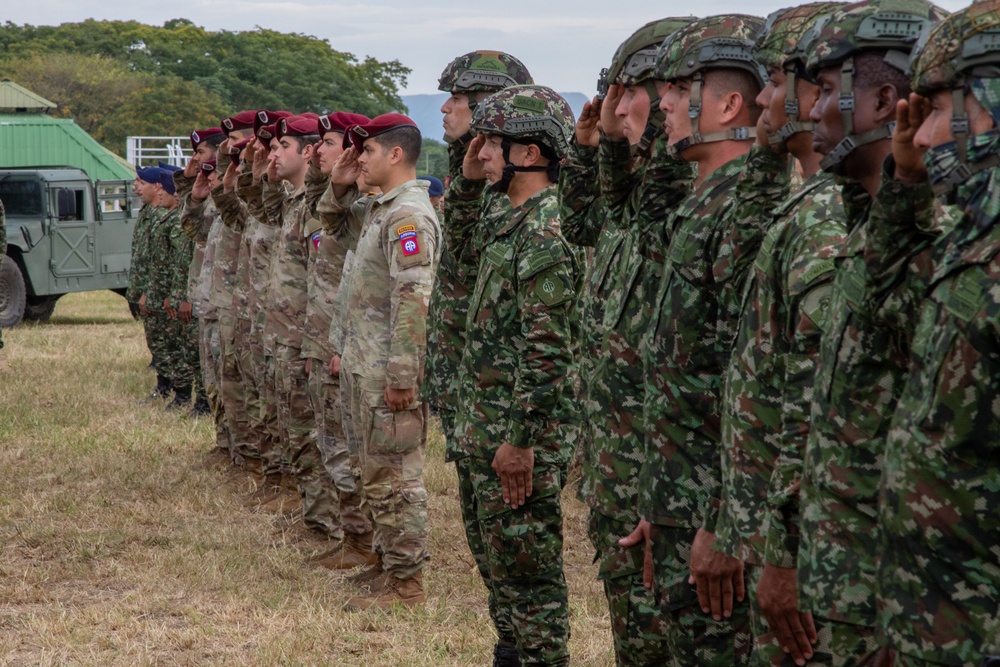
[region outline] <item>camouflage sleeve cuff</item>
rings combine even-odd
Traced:
[[[264,217],[258,219],[264,224],[269,226],[282,227],[282,212],[286,197],[286,192],[281,182],[275,183],[265,181],[263,186],[262,195],[264,213]]]
[[[237,196],[246,203],[249,214],[259,221],[263,222],[264,211],[263,202],[263,182],[254,183],[251,175],[242,174],[237,182]]]
[[[201,238],[202,234],[202,221],[208,204],[207,200],[197,203],[193,203],[185,202],[181,210],[181,229],[185,236],[195,242],[204,242],[205,238]]]
[[[707,531],[714,533],[720,517],[723,501],[721,498],[713,497],[708,499],[701,514],[703,518],[702,528]]]
[[[232,161],[228,153],[224,153],[218,150],[216,157],[216,171],[218,175],[221,183],[222,178]]]
[[[523,449],[528,449],[533,447],[538,440],[543,428],[536,424],[519,410],[514,410],[511,414],[508,423],[506,442],[515,447]]]
[[[324,175],[320,169],[314,166],[310,165],[307,171],[305,179],[306,202],[311,216],[315,216],[317,209],[317,204],[327,189],[329,182],[328,177]]]
[[[783,568],[795,568],[797,564],[797,559],[799,544],[799,535],[788,531],[786,527],[782,522],[780,517],[772,513],[768,525],[764,553],[765,564]]]
[[[193,187],[196,178],[192,178],[185,175],[183,170],[178,170],[173,173],[173,179],[178,199],[182,201],[189,195]]]
[[[602,134],[598,151],[599,175],[601,192],[605,205],[613,211],[621,209],[627,200],[633,185],[633,175],[630,165],[632,159],[630,143],[626,140],[614,140]]]
[[[212,193],[214,203],[224,224],[229,228],[238,232],[242,232],[246,223],[246,211],[235,192],[225,192],[221,185],[215,188]]]

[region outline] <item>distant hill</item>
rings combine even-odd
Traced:
[[[447,93],[402,95],[401,99],[409,111],[408,115],[416,122],[424,137],[438,140],[442,140],[443,135],[441,107],[448,97]],[[559,93],[565,98],[572,108],[575,115],[579,116],[585,102],[589,99],[581,93]]]

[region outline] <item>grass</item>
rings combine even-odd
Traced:
[[[172,665],[277,665],[410,666],[490,664],[495,637],[486,612],[485,592],[466,547],[460,522],[454,468],[443,463],[443,440],[437,432],[428,446],[426,480],[430,495],[431,563],[424,578],[429,600],[424,611],[344,613],[340,606],[356,590],[339,575],[303,564],[314,547],[301,541],[287,520],[243,508],[243,492],[226,471],[203,467],[204,455],[213,444],[214,432],[207,421],[184,418],[138,402],[153,386],[141,326],[130,318],[124,300],[108,291],[70,295],[60,300],[50,323],[3,331],[6,346],[0,353],[0,665]],[[565,492],[565,554],[572,618],[571,649],[574,665],[613,665],[608,615],[585,533],[585,510],[570,487]]]

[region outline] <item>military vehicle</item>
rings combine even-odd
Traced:
[[[0,328],[14,327],[24,319],[44,321],[49,318],[59,297],[70,292],[109,289],[124,296],[131,259],[131,246],[136,214],[133,209],[132,180],[92,181],[84,170],[70,167],[0,168],[0,198],[6,210],[7,253],[0,266]]]

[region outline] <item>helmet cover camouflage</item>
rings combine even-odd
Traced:
[[[806,66],[811,76],[815,77],[821,69],[839,66],[849,58],[868,51],[887,51],[886,62],[902,71],[906,70],[907,57],[923,31],[931,25],[947,16],[946,11],[924,0],[865,0],[839,9],[823,27],[808,58]]]
[[[439,90],[450,93],[457,92],[463,93],[474,92],[495,92],[511,86],[532,84],[533,80],[527,69],[520,60],[504,52],[496,51],[480,50],[457,57],[445,68],[439,79]]]
[[[763,26],[763,21],[758,17],[735,14],[728,14],[700,19],[678,30],[665,39],[658,50],[658,78],[664,80],[690,78],[709,69],[732,68],[744,70],[752,74],[763,87],[766,74],[753,55],[754,42]]]
[[[648,79],[658,78],[657,57],[658,48],[665,38],[694,21],[694,17],[679,17],[675,18],[666,18],[650,22],[641,27],[620,45],[613,56],[608,72],[608,81],[624,85],[636,85]]]
[[[971,79],[984,78],[1000,78],[1000,0],[982,0],[945,19],[922,37],[911,62],[912,85],[915,92],[926,96],[935,90],[961,88]]]
[[[754,51],[757,61],[766,68],[784,68],[786,59],[795,56],[801,56],[800,45],[805,35],[821,16],[828,15],[845,5],[840,2],[815,2],[794,7],[781,9],[772,13],[766,18],[764,27],[755,44]]]
[[[477,134],[498,135],[519,141],[529,141],[547,146],[560,160],[567,155],[571,137],[574,130],[575,120],[571,107],[560,95],[548,87],[534,85],[513,86],[490,96],[477,105],[472,118],[472,131]]]

